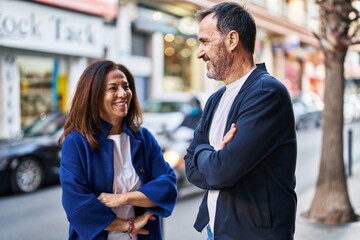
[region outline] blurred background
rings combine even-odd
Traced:
[[[207,79],[204,63],[197,59],[198,29],[194,14],[199,9],[211,6],[222,1],[200,0],[161,0],[157,1],[135,0],[32,0],[24,1],[0,0],[0,189],[3,193],[0,198],[0,239],[65,239],[67,235],[67,223],[61,205],[61,190],[58,184],[58,168],[61,151],[56,142],[61,132],[72,95],[80,75],[90,62],[97,59],[108,59],[124,64],[134,74],[139,99],[144,112],[144,125],[153,132],[163,149],[166,159],[177,172],[179,179],[180,199],[173,216],[165,220],[165,238],[174,240],[174,230],[179,239],[202,239],[192,226],[200,199],[199,191],[188,184],[184,175],[182,156],[192,136],[192,130],[210,94],[223,86],[221,82]],[[299,148],[298,183],[297,190],[299,194],[315,183],[320,158],[324,85],[326,78],[324,68],[324,58],[314,34],[319,30],[319,7],[314,0],[262,0],[240,1],[254,16],[258,29],[254,58],[256,63],[265,62],[269,72],[285,84],[293,100]],[[354,45],[349,48],[345,63],[345,91],[344,104],[345,134],[350,130],[354,131],[352,144],[357,144],[360,114],[360,45]],[[40,222],[34,229],[34,220],[24,217],[28,212]],[[360,1],[353,1],[353,6],[360,11]],[[360,160],[358,150],[354,149],[354,160]]]

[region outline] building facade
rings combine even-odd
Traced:
[[[104,58],[104,40],[103,35],[105,31],[102,17],[83,14],[41,4],[23,1],[0,1],[0,89],[1,93],[0,110],[0,138],[10,137],[19,133],[20,128],[27,124],[36,117],[44,113],[57,110],[65,111],[73,90],[81,73],[91,59]]]
[[[223,84],[206,78],[205,64],[196,57],[198,45],[197,35],[198,27],[193,15],[199,9],[209,7],[221,1],[211,0],[163,0],[159,1],[133,0],[60,1],[54,0],[35,0],[31,1],[0,1],[0,101],[0,138],[7,138],[15,135],[34,118],[46,112],[59,110],[66,112],[79,77],[87,65],[95,59],[109,59],[126,65],[134,75],[137,86],[138,95],[141,103],[150,98],[166,93],[182,91],[193,93],[204,92],[213,92]],[[265,62],[269,72],[285,84],[293,97],[304,91],[313,91],[322,96],[325,77],[322,55],[319,50],[318,42],[313,33],[317,31],[318,7],[313,0],[263,0],[245,1],[235,0],[246,7],[253,15],[258,28],[255,56],[256,63]],[[359,69],[354,55],[349,61],[348,68]]]

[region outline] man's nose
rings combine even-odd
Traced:
[[[204,56],[204,54],[203,47],[200,45],[197,52],[197,58],[200,59]]]

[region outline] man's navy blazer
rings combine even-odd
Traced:
[[[229,130],[232,123],[236,123],[237,131],[232,141],[227,144],[223,149],[216,151],[209,143],[209,132],[214,113],[225,90],[224,86],[210,97],[206,104],[202,118],[195,132],[194,137],[185,155],[186,173],[190,182],[202,189],[209,190],[220,190],[217,204],[214,228],[214,240],[234,240],[238,239],[253,240],[291,240],[294,236],[297,199],[295,191],[295,171],[297,151],[296,135],[292,102],[286,87],[278,80],[269,75],[264,64],[259,64],[245,82],[232,104],[223,135]],[[197,219],[194,226],[198,231],[202,231],[209,222],[206,193],[200,207]]]

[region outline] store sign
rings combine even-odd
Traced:
[[[104,48],[102,30],[103,32],[103,23],[101,18],[81,14],[77,13],[21,1],[0,1],[0,46],[2,46],[63,54],[68,54],[77,56],[96,57],[102,57]]]
[[[92,14],[102,16],[108,19],[115,19],[117,15],[118,9],[118,0],[65,0],[67,1],[61,0],[63,1],[55,0],[35,0],[33,1],[49,4],[51,5],[83,12]]]

